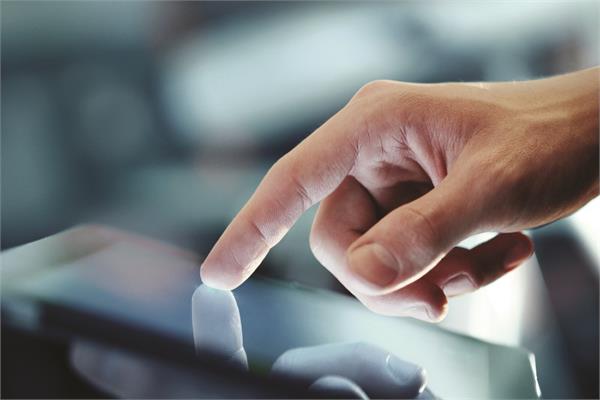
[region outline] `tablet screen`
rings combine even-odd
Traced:
[[[441,398],[537,397],[533,356],[524,350],[491,344],[446,331],[434,325],[405,318],[384,317],[373,314],[350,297],[288,283],[253,278],[231,293],[202,288],[198,270],[199,262],[193,256],[150,241],[132,240],[124,235],[108,240],[76,240],[67,233],[12,250],[3,254],[3,310],[43,329],[43,316],[36,315],[35,304],[53,304],[91,316],[103,317],[103,321],[121,322],[138,327],[140,332],[151,332],[160,339],[155,346],[172,341],[180,343],[201,355],[204,348],[243,364],[257,374],[267,374],[273,363],[282,353],[293,348],[338,343],[369,343],[386,350],[402,359],[422,366],[427,372],[429,387]],[[95,329],[116,330],[109,322]],[[28,308],[22,306],[24,299],[30,299]]]

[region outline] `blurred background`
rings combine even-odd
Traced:
[[[599,3],[595,1],[532,2],[192,2],[35,2],[1,1],[1,246],[3,250],[50,235],[80,223],[96,222],[152,236],[204,254],[248,197],[270,165],[341,107],[362,84],[379,78],[418,82],[514,80],[538,78],[599,65]],[[490,341],[526,347],[535,353],[543,397],[598,397],[598,226],[600,204],[596,200],[567,220],[532,231],[537,256],[513,274],[475,294],[451,302],[450,315],[442,326]],[[338,291],[344,291],[310,254],[308,238],[313,208],[267,258],[259,273]],[[481,237],[464,244],[473,246]]]

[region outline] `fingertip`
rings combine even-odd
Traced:
[[[440,305],[435,308],[432,307],[432,308],[430,312],[431,313],[430,317],[430,321],[434,323],[438,323],[444,320],[448,314],[449,306],[447,302],[447,301],[442,305]]]
[[[446,296],[442,293],[439,299],[427,299],[416,305],[406,308],[401,315],[411,317],[423,321],[431,323],[437,323],[442,321],[446,316],[448,312],[448,304]]]
[[[504,260],[504,268],[507,270],[511,270],[515,268],[522,263],[532,255],[534,251],[534,245],[532,240],[527,236],[521,233],[514,236],[515,241],[510,249],[507,253]]]
[[[397,386],[396,390],[400,392],[404,395],[400,398],[415,398],[425,388],[427,381],[427,377],[425,369],[422,367],[401,359],[392,354],[388,354],[385,359],[385,363],[388,370],[394,378],[394,382],[390,382],[390,386]]]
[[[442,321],[447,315],[449,306],[447,297],[442,289],[436,285],[432,284],[428,287],[427,297],[424,300],[426,305],[426,309],[428,316],[429,322],[437,323]]]
[[[224,290],[232,290],[239,286],[242,282],[236,282],[230,279],[227,279],[225,275],[213,272],[213,269],[203,264],[200,268],[200,277],[203,284],[207,286],[215,289]]]

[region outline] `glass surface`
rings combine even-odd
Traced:
[[[194,336],[199,358],[205,349],[243,364],[247,361],[250,371],[266,375],[274,361],[285,351],[293,348],[331,343],[362,342],[373,344],[402,359],[424,367],[428,376],[428,387],[441,398],[462,397],[500,397],[509,398],[538,396],[532,355],[524,350],[491,344],[443,330],[436,326],[408,319],[378,316],[363,308],[357,301],[342,295],[266,280],[252,279],[230,294],[203,287],[196,291],[201,283],[198,271],[199,262],[194,256],[152,241],[119,233],[76,231],[71,231],[3,253],[2,305],[10,320],[44,330],[45,318],[36,304],[52,304],[111,322],[94,328],[112,330],[122,322],[136,326],[140,332],[159,334],[163,341],[177,341],[189,345],[189,351],[194,351]]]

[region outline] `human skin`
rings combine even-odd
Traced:
[[[389,81],[374,81],[361,88],[345,107],[273,165],[247,203],[230,224],[202,264],[201,273],[204,284],[223,289],[234,289],[251,275],[269,251],[283,237],[303,212],[320,201],[310,236],[311,249],[319,261],[365,306],[380,314],[412,317],[437,322],[447,314],[447,297],[471,292],[501,277],[533,254],[532,241],[520,231],[546,224],[571,214],[598,194],[599,67],[551,78],[522,82],[417,84]],[[500,233],[492,239],[470,250],[455,246],[473,234],[488,231]]]

